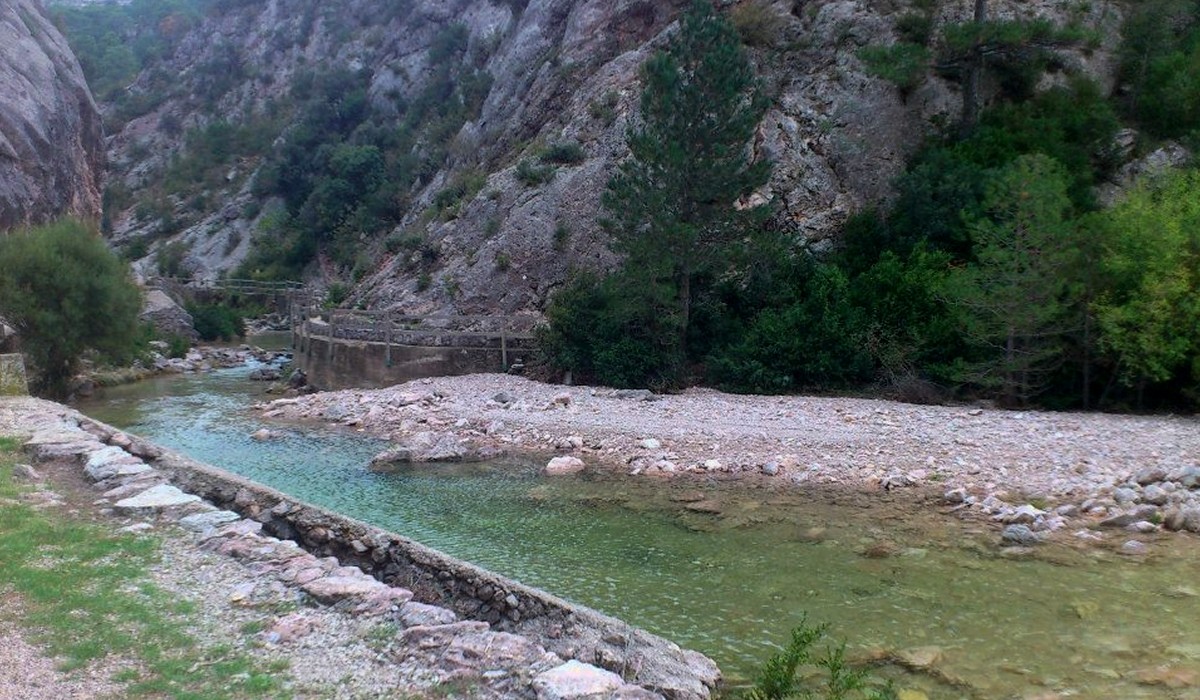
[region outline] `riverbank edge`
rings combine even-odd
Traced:
[[[69,407],[40,399],[0,400],[17,418],[12,428],[28,435],[53,426],[43,425],[47,416],[56,416],[85,435],[137,457],[164,474],[172,485],[260,524],[263,532],[296,544],[316,557],[335,557],[341,565],[355,567],[386,584],[411,590],[415,601],[447,608],[465,619],[488,623],[492,629],[527,637],[560,657],[604,668],[641,687],[674,700],[706,699],[721,680],[716,664],[703,655],[604,614],[450,556],[405,537],[291,497],[279,491],[193,459],[89,417]]]
[[[379,455],[378,461],[468,460],[501,453],[524,456],[559,455],[565,461],[546,465],[554,473],[591,469],[658,479],[692,481],[699,486],[716,479],[783,488],[845,488],[866,493],[899,490],[912,493],[915,500],[932,499],[960,517],[990,522],[1005,545],[1024,547],[1050,540],[1121,549],[1135,555],[1145,548],[1139,538],[1171,529],[1200,534],[1200,427],[1196,417],[1002,411],[966,406],[920,406],[877,399],[842,397],[732,395],[709,389],[690,389],[678,394],[657,395],[647,391],[549,384],[507,374],[477,374],[412,380],[383,389],[348,389],[265,401],[254,405],[264,420],[305,423],[311,421],[358,431],[393,441],[395,448]]]

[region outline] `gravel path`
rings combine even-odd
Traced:
[[[721,462],[718,471],[759,472],[765,464],[776,462],[781,476],[799,482],[810,480],[848,484],[878,485],[897,472],[968,489],[1011,489],[1042,497],[1095,491],[1146,467],[1179,468],[1200,461],[1200,421],[1194,418],[989,410],[969,407],[920,406],[880,400],[843,398],[740,396],[699,388],[650,400],[619,397],[613,390],[547,385],[507,375],[485,374],[416,381],[377,391],[352,390],[317,394],[268,405],[267,416],[328,419],[394,438],[423,429],[451,429],[468,436],[488,435],[498,442],[534,450],[562,447],[569,436],[583,437],[582,458],[617,465],[664,457],[681,470],[702,471],[710,460]]]
[[[70,673],[59,671],[53,659],[45,656],[39,648],[28,641],[28,632],[17,627],[11,616],[15,607],[10,600],[0,611],[0,700],[93,700],[106,697],[118,697],[117,686],[110,679],[114,669],[108,664],[102,668],[98,665]]]

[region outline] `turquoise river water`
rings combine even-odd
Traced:
[[[937,698],[1200,698],[1200,548],[1195,538],[1174,535],[1151,543],[1151,555],[1137,561],[1103,551],[1047,545],[1032,557],[1011,557],[997,548],[995,530],[884,494],[821,494],[594,474],[546,479],[533,461],[455,467],[429,466],[387,475],[368,472],[366,463],[385,443],[354,432],[283,426],[283,439],[257,443],[248,435],[266,424],[249,408],[265,387],[246,379],[251,367],[163,378],[108,389],[79,407],[87,414],[305,500],[331,508],[641,626],[713,657],[735,682],[748,676],[807,612],[809,621],[829,622],[851,657],[936,646],[934,672],[910,674],[886,667],[902,687]],[[698,490],[720,507],[717,514],[686,509]]]

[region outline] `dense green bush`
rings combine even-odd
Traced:
[[[849,282],[844,273],[834,266],[814,264],[795,292],[797,296],[788,304],[765,309],[755,316],[740,341],[710,357],[711,379],[723,388],[738,392],[777,393],[799,390],[843,387],[871,379],[871,359],[865,344],[866,320],[861,311],[850,303]]]
[[[62,397],[84,351],[95,350],[105,359],[120,363],[131,358],[137,343],[137,318],[141,308],[141,294],[130,278],[128,268],[105,245],[97,234],[78,222],[66,221],[0,236],[0,314],[16,326],[35,374],[34,388],[37,392]]]
[[[643,387],[664,388],[673,385],[680,373],[679,330],[674,324],[675,317],[661,311],[671,303],[670,290],[658,285],[641,285],[624,276],[614,275],[602,280],[589,275],[580,275],[555,295],[546,311],[548,326],[540,331],[538,341],[545,362],[552,366],[572,371],[577,380],[619,387]]]
[[[226,303],[187,304],[187,311],[193,316],[193,326],[202,339],[208,341],[214,341],[218,340],[229,341],[243,337],[246,331],[244,318],[242,313]]]

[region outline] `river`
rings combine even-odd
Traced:
[[[263,421],[248,407],[266,398],[247,367],[159,378],[106,390],[79,406],[86,414],[300,498],[345,513],[550,592],[604,611],[713,657],[734,681],[745,679],[802,618],[831,624],[833,637],[846,640],[850,656],[917,648],[938,657],[935,674],[886,669],[902,686],[937,698],[1200,698],[1200,685],[1183,692],[1162,686],[1200,674],[1200,580],[1200,550],[1195,537],[1171,536],[1152,544],[1150,556],[1133,560],[1104,551],[1045,545],[1033,556],[1015,556],[996,547],[997,531],[889,496],[819,493],[586,474],[577,478],[542,478],[532,460],[465,466],[425,466],[387,475],[368,472],[366,462],[386,444],[353,431],[282,425],[284,438],[259,443],[248,436],[260,427],[282,428]],[[692,510],[701,494],[720,514]]]

